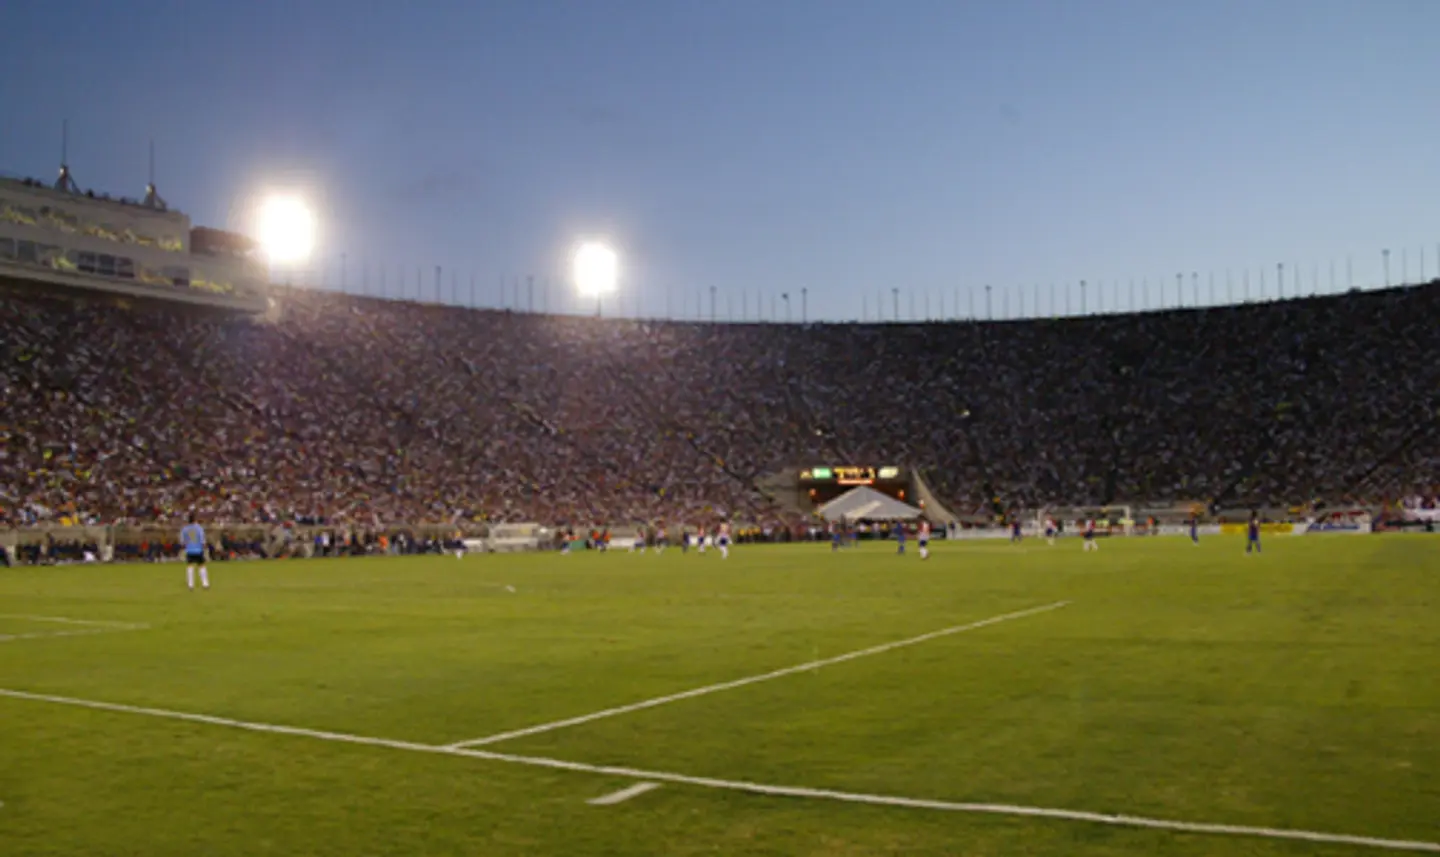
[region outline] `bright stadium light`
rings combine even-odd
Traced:
[[[293,266],[307,261],[314,247],[316,227],[315,218],[309,207],[299,197],[278,195],[269,198],[259,207],[257,222],[257,237],[264,251],[272,264]]]
[[[616,290],[618,277],[618,257],[614,250],[603,244],[590,242],[580,246],[574,257],[574,271],[575,285],[582,296],[598,299]]]

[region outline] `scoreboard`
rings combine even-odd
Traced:
[[[904,481],[900,467],[842,466],[834,467],[815,467],[800,471],[800,481],[821,484],[831,483],[849,487],[863,485],[873,485],[879,482],[897,482]]]
[[[822,504],[858,486],[868,486],[889,496],[905,501],[909,486],[908,475],[904,469],[897,466],[819,466],[802,469],[799,473],[800,487],[816,505]]]

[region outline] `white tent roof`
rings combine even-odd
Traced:
[[[854,521],[868,520],[875,521],[910,520],[923,516],[921,510],[886,495],[869,487],[861,486],[853,489],[823,505],[817,510],[821,516],[830,521],[844,519]]]

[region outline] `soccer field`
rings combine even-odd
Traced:
[[[1241,538],[1110,540],[1090,555],[1076,541],[942,545],[928,563],[877,545],[833,556],[827,545],[738,547],[725,562],[713,553],[526,555],[215,564],[211,592],[186,592],[181,565],[0,570],[0,855],[38,855],[850,855],[1329,855],[1440,850],[1440,542],[1422,537],[1269,537],[1264,556],[1244,556]]]

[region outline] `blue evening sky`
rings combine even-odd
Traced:
[[[699,296],[715,286],[720,316],[769,314],[780,293],[807,290],[810,317],[855,318],[892,313],[897,289],[901,316],[983,312],[984,285],[993,286],[993,314],[1049,311],[1051,283],[1079,311],[1079,280],[1088,280],[1088,307],[1136,303],[1160,301],[1175,303],[1175,275],[1183,271],[1187,305],[1198,273],[1201,299],[1242,292],[1242,270],[1274,295],[1277,262],[1312,287],[1380,284],[1384,248],[1391,248],[1392,280],[1436,276],[1440,235],[1440,1],[1427,0],[539,0],[367,4],[335,0],[9,0],[0,19],[0,170],[52,177],[64,118],[70,119],[70,163],[83,186],[139,196],[146,179],[147,143],[157,142],[161,193],[202,224],[248,230],[246,208],[263,189],[302,187],[323,214],[315,277],[336,288],[344,253],[347,289],[378,291],[382,265],[391,292],[442,265],[446,301],[455,275],[463,302],[473,274],[480,303],[514,302],[514,277],[536,276],[535,306],[559,307],[567,252],[580,237],[605,237],[622,252],[624,311],[694,316]]]

